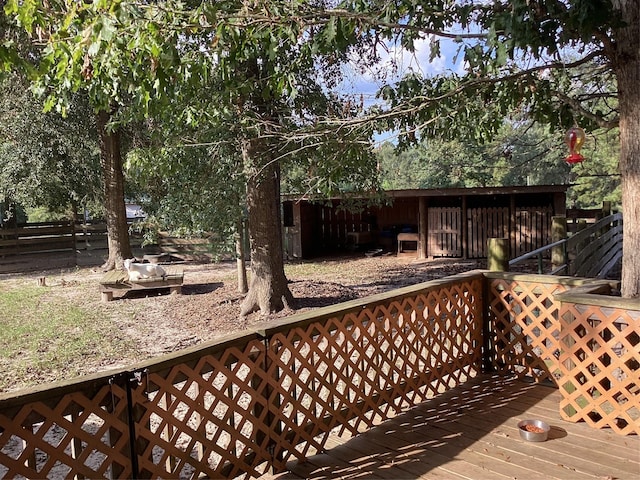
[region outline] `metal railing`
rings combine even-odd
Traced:
[[[604,278],[620,259],[622,254],[622,243],[623,221],[621,212],[602,218],[589,227],[579,231],[570,237],[539,248],[509,261],[509,267],[521,264],[527,260],[535,258],[537,262],[537,274],[544,274],[544,262],[545,256],[563,259],[555,265],[552,260],[549,275],[565,274],[577,276]]]

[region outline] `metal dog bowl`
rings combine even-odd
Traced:
[[[549,425],[543,421],[539,420],[530,419],[520,421],[517,425],[522,439],[533,442],[543,442],[547,440],[550,429]],[[532,431],[528,430],[527,427],[529,427]]]

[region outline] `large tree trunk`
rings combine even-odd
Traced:
[[[8,197],[6,197],[4,202],[3,211],[0,211],[0,217],[4,217],[3,221],[3,225],[7,228],[11,228],[13,229],[17,228],[18,221],[15,203]]]
[[[111,115],[107,112],[99,112],[97,119],[97,125],[100,142],[100,156],[103,173],[108,244],[108,258],[102,268],[106,270],[123,269],[123,260],[133,257],[130,245],[124,198],[124,183],[121,150],[121,141],[119,131],[108,132],[107,127]]]
[[[284,271],[280,205],[280,174],[278,162],[258,161],[257,155],[263,153],[256,146],[257,140],[243,142],[243,159],[245,165],[254,165],[248,177],[247,196],[248,218],[252,275],[248,292],[241,306],[241,316],[260,310],[261,316],[281,310],[293,300]]]
[[[615,3],[620,12],[622,21],[627,25],[615,31],[616,48],[614,64],[618,86],[618,96],[620,115],[620,165],[622,196],[622,207],[624,218],[623,260],[622,271],[622,296],[627,297],[640,297],[640,5],[638,0],[619,0]]]
[[[235,241],[236,253],[237,274],[238,288],[238,292],[244,294],[248,292],[248,285],[246,265],[245,234],[244,221],[240,218],[236,223]]]

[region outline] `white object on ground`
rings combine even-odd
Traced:
[[[166,272],[160,265],[136,263],[131,259],[126,259],[124,262],[124,266],[128,273],[129,281],[135,281],[141,279],[155,277],[162,277],[164,281],[166,276]]]

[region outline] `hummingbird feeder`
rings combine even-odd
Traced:
[[[584,156],[580,154],[580,150],[585,140],[586,136],[584,131],[581,127],[574,126],[568,130],[565,136],[565,142],[569,149],[569,154],[564,160],[570,165],[582,162],[584,160]]]

